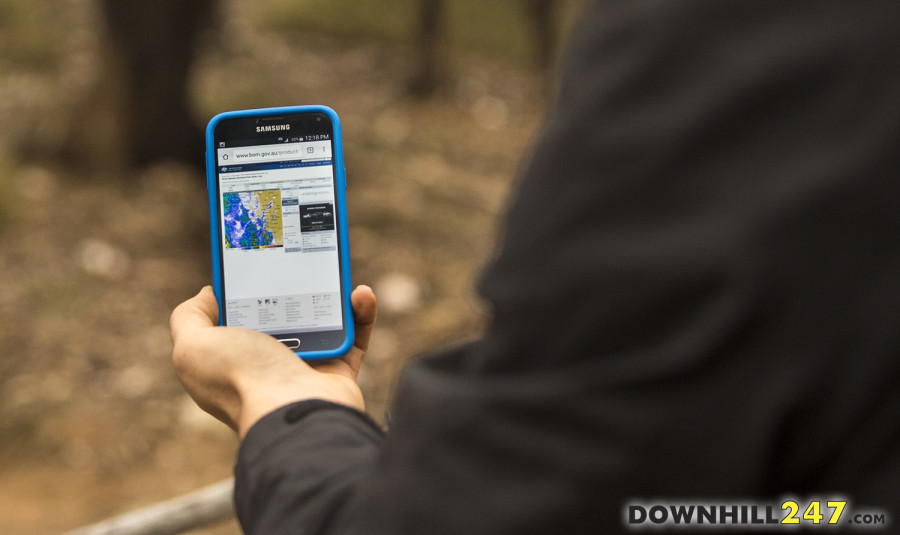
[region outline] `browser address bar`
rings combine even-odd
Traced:
[[[234,165],[280,161],[285,160],[303,160],[328,158],[332,157],[330,140],[321,142],[308,142],[264,145],[218,149],[218,165]]]

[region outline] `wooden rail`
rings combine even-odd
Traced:
[[[230,519],[235,515],[232,502],[233,477],[196,491],[105,520],[98,523],[67,532],[62,535],[172,535]]]

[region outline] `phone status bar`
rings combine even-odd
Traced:
[[[217,141],[217,148],[225,148],[262,145],[270,145],[284,143],[293,143],[315,141],[331,141],[331,134],[313,134],[305,136],[288,136],[237,140]]]

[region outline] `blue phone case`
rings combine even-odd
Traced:
[[[306,360],[316,360],[337,358],[347,353],[353,345],[355,336],[353,317],[350,299],[351,288],[348,230],[346,211],[346,180],[344,164],[340,121],[336,112],[327,106],[317,105],[307,105],[243,110],[220,113],[211,119],[206,130],[206,165],[209,202],[213,277],[213,287],[219,306],[219,322],[221,326],[224,316],[222,297],[223,278],[221,273],[220,232],[218,222],[218,206],[216,176],[216,148],[214,144],[214,132],[217,124],[224,119],[256,117],[261,116],[316,112],[328,115],[333,124],[333,158],[336,181],[335,188],[339,235],[338,240],[342,286],[344,317],[346,337],[342,344],[336,349],[324,351],[297,351],[298,356]]]

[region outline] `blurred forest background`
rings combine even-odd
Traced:
[[[173,307],[208,283],[210,274],[202,130],[209,118],[224,110],[313,103],[331,105],[342,118],[345,140],[353,282],[373,285],[380,302],[379,323],[360,379],[373,417],[382,420],[400,366],[418,353],[478,334],[487,314],[472,290],[480,268],[490,254],[509,188],[545,111],[556,58],[580,6],[579,0],[153,0],[0,0],[0,534],[56,534],[229,477],[237,442],[229,430],[194,406],[171,371],[168,315]],[[235,521],[196,533],[239,534]]]

